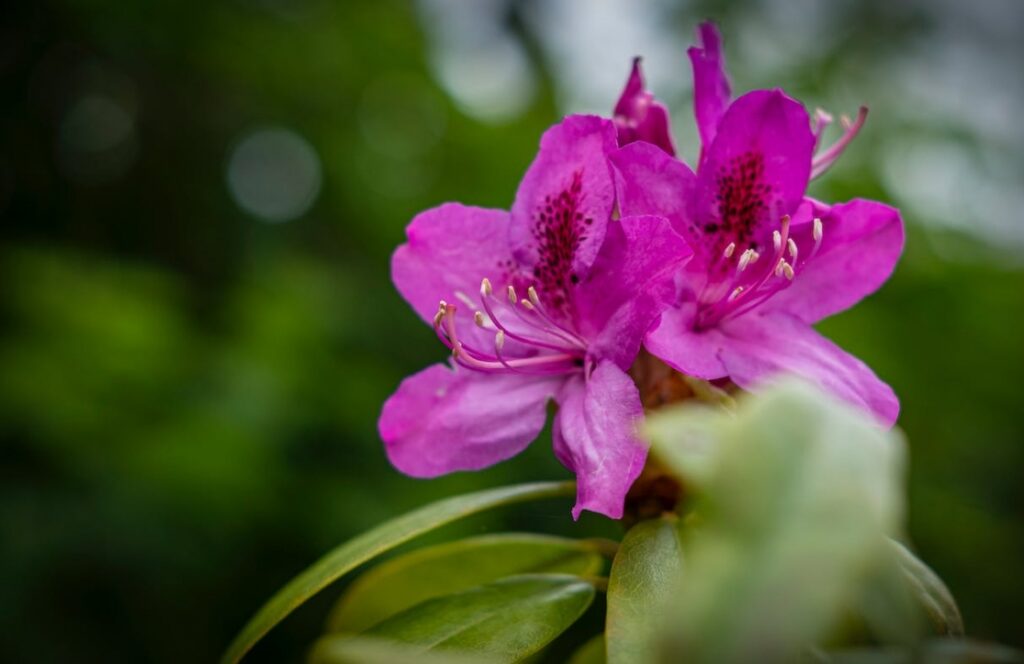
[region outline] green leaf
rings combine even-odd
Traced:
[[[927,641],[915,648],[863,648],[832,651],[813,650],[804,660],[809,663],[833,664],[1024,664],[1024,653],[1005,646],[957,638],[943,638]]]
[[[892,541],[891,545],[895,551],[900,567],[913,595],[918,601],[936,632],[944,635],[961,636],[965,633],[962,618],[955,600],[940,577],[900,542]]]
[[[686,582],[679,594],[679,616],[672,644],[686,654],[688,662],[792,661],[804,647],[822,637],[840,616],[844,606],[855,605],[862,580],[888,550],[886,536],[898,532],[902,516],[903,443],[898,434],[880,429],[865,415],[802,383],[784,382],[741,400],[735,416],[713,411],[685,409],[649,418],[648,431],[661,458],[675,469],[700,498],[693,513],[694,527],[685,530]]]
[[[543,648],[577,620],[592,602],[595,592],[592,584],[573,575],[550,574],[514,576],[457,593],[429,600],[388,619],[365,632],[365,636],[390,640],[416,646],[422,651],[450,651],[481,656],[500,662],[515,662]]]
[[[682,554],[675,519],[664,518],[639,523],[627,533],[614,560],[608,584],[606,636],[607,660],[609,664],[645,663],[657,661],[662,626],[661,622],[679,590],[682,572]]]
[[[606,664],[607,660],[606,657],[605,634],[599,634],[589,640],[577,649],[571,657],[568,664]]]
[[[290,582],[268,601],[243,629],[221,659],[225,664],[239,661],[267,632],[308,599],[341,576],[363,563],[419,535],[461,518],[499,506],[552,497],[573,495],[576,485],[572,482],[544,482],[492,489],[441,500],[384,523],[336,548]]]
[[[601,570],[603,560],[595,543],[558,537],[529,534],[501,534],[471,538],[422,549],[378,565],[355,581],[337,603],[328,621],[328,631],[360,632],[388,617],[431,598],[456,592],[505,577],[525,573],[563,573],[595,577]]]
[[[360,637],[337,636],[324,638],[318,641],[309,658],[309,664],[408,664],[412,662],[419,664],[491,664],[494,660],[466,654],[450,652],[423,652],[421,648],[385,640]]]

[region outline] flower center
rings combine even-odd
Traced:
[[[574,331],[556,321],[545,308],[535,287],[530,285],[527,290],[528,297],[520,299],[513,285],[507,285],[504,298],[496,296],[490,281],[485,278],[481,282],[479,304],[462,292],[455,294],[463,303],[474,309],[473,319],[476,326],[493,334],[493,344],[491,348],[460,338],[457,328],[457,305],[442,300],[432,324],[440,340],[451,350],[454,361],[467,369],[488,373],[514,373],[538,375],[551,375],[567,373],[583,369],[586,352],[586,342]]]
[[[790,232],[790,215],[784,215],[780,220],[778,229],[772,231],[771,257],[767,259],[759,252],[755,241],[744,247],[730,241],[708,273],[708,279],[698,299],[698,312],[694,327],[699,330],[706,329],[727,318],[742,314],[757,306],[788,285],[820,248],[823,231],[821,219],[813,218],[810,237],[803,240],[803,249]]]

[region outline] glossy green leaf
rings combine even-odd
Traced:
[[[419,535],[461,518],[499,506],[552,497],[573,495],[576,485],[571,482],[544,482],[492,489],[441,500],[384,523],[336,548],[294,579],[269,600],[249,622],[231,645],[222,659],[226,663],[237,662],[272,628],[309,598],[349,571],[394,547]]]
[[[901,569],[913,595],[923,609],[933,628],[939,634],[961,637],[964,633],[963,621],[955,599],[939,576],[902,544],[893,540],[891,544],[894,550]]]
[[[599,634],[586,642],[573,653],[568,664],[606,664],[607,660],[604,634]]]
[[[431,598],[456,592],[505,577],[524,573],[563,573],[595,577],[600,572],[604,560],[598,552],[599,545],[589,541],[530,534],[499,534],[466,539],[422,549],[378,565],[358,578],[337,603],[328,621],[328,631],[360,632],[388,617]]]
[[[309,656],[309,664],[409,664],[413,662],[417,664],[491,664],[496,660],[461,653],[449,652],[423,652],[421,648],[386,640],[361,637],[331,636],[319,640]]]
[[[640,522],[628,532],[622,542],[613,563],[608,585],[606,635],[607,660],[609,664],[643,664],[657,660],[662,626],[661,622],[679,590],[682,577],[682,552],[675,519],[666,518]]]
[[[696,526],[685,531],[686,581],[679,594],[678,617],[672,647],[687,653],[687,662],[790,661],[832,627],[845,607],[854,605],[864,576],[888,550],[887,536],[898,532],[902,516],[903,443],[898,434],[878,428],[868,416],[802,383],[784,382],[741,400],[736,414],[687,409],[650,417],[648,430],[662,459],[676,469],[699,498],[694,514]]]
[[[515,662],[543,648],[577,620],[591,603],[595,593],[593,585],[573,575],[537,574],[511,577],[460,592],[429,600],[388,619],[365,632],[365,636],[390,640],[416,646],[422,651],[450,651],[481,656],[500,662]]]

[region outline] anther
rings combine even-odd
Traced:
[[[787,244],[788,250],[793,262],[796,263],[798,255],[798,248],[795,242],[792,238],[788,238]]]
[[[484,314],[480,311],[476,311],[474,314],[474,321],[476,325],[482,328],[485,326],[484,323],[485,319]]]
[[[786,279],[791,281],[794,277],[794,271],[791,265],[787,262],[783,262],[782,267],[782,272]]]
[[[740,272],[744,271],[747,267],[753,260],[753,256],[755,252],[751,249],[747,249],[740,257],[738,263],[737,270]]]
[[[515,290],[513,286],[509,285],[507,288],[507,296],[509,301],[512,305],[516,304],[518,298]]]
[[[776,229],[773,233],[773,245],[776,252],[780,252],[782,242],[781,233]]]
[[[744,291],[744,286],[737,286],[728,297],[728,301],[733,301],[739,297]]]
[[[812,232],[813,238],[816,243],[821,241],[823,233],[823,226],[822,222],[820,218],[813,218],[813,230]]]
[[[724,258],[728,259],[732,256],[735,250],[735,243],[731,241],[725,249],[723,253]]]
[[[488,278],[483,278],[481,285],[480,292],[483,297],[489,297],[493,291],[491,283]]]
[[[539,306],[540,304],[539,297],[536,290],[533,285],[528,288],[528,295],[529,299],[534,305]]]
[[[523,299],[519,302],[528,310],[533,311],[535,308],[534,304],[530,301],[526,299]]]
[[[505,342],[505,334],[503,330],[498,330],[495,337],[495,348],[499,353],[502,349]]]

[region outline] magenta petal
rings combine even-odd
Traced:
[[[698,36],[702,46],[688,49],[694,77],[694,112],[702,144],[702,155],[706,155],[707,151],[715,137],[719,123],[729,104],[731,96],[730,85],[725,70],[724,60],[721,49],[721,38],[715,25],[709,22],[699,25]]]
[[[509,215],[505,211],[470,207],[455,203],[448,203],[421,213],[414,218],[407,228],[408,241],[394,252],[391,263],[392,278],[398,290],[428,324],[437,312],[439,300],[458,302],[460,292],[476,298],[483,278],[487,277],[497,284],[504,284],[502,261],[510,260],[507,240]]]
[[[696,305],[692,303],[687,303],[678,308],[664,312],[657,327],[650,331],[645,338],[644,347],[652,354],[682,373],[706,380],[711,380],[726,377],[728,373],[718,354],[722,344],[721,334],[714,328],[700,332],[693,331]]]
[[[618,134],[618,145],[622,146],[638,141],[644,141],[655,145],[670,155],[676,155],[670,133],[668,112],[664,105],[658,102],[651,93],[645,89],[640,64],[640,58],[635,58],[630,76],[622,93],[614,109],[614,121]]]
[[[544,133],[539,152],[520,184],[511,212],[510,242],[516,259],[527,269],[532,269],[539,289],[543,291],[565,292],[573,280],[582,278],[595,260],[605,235],[605,229],[614,205],[614,191],[607,155],[616,148],[616,133],[612,122],[595,116],[570,116]]]
[[[873,414],[883,425],[890,426],[895,422],[899,412],[899,402],[892,389],[878,378],[862,361],[847,353],[796,317],[777,312],[747,315],[722,324],[716,334],[720,358],[730,377],[740,387],[753,391],[780,374],[792,374],[806,379],[840,398]]]
[[[378,425],[390,461],[400,471],[413,477],[432,477],[460,470],[474,470],[486,467],[516,455],[538,436],[546,421],[546,403],[557,391],[565,377],[542,377],[511,374],[486,374],[463,370],[453,370],[439,363],[407,378],[384,404]]]
[[[624,370],[629,368],[638,353],[644,334],[660,313],[676,300],[675,275],[692,254],[690,248],[662,216],[625,217],[609,225],[605,244],[588,277],[576,290],[576,296],[579,331],[589,340],[589,356],[610,360]]]
[[[794,212],[802,200],[809,178],[814,139],[807,114],[801,105],[778,90],[749,92],[735,101],[723,117],[715,140],[698,172],[692,219],[696,220],[688,240],[710,260],[717,260],[724,248],[732,242],[741,253],[754,241],[761,250],[769,243],[772,231],[778,229],[781,217]]]
[[[764,309],[782,311],[792,314],[810,324],[848,308],[879,288],[890,276],[902,252],[904,241],[904,226],[898,210],[885,204],[867,200],[859,199],[833,206],[822,218],[822,240],[818,252],[799,269],[793,283],[764,303]],[[805,224],[791,232],[799,245],[806,247],[813,246],[812,225]]]
[[[555,452],[562,463],[577,474],[577,501],[572,513],[576,520],[584,509],[599,513],[614,519],[622,518],[626,494],[641,471],[646,460],[647,448],[637,435],[637,427],[644,414],[638,391],[631,378],[611,362],[601,362],[588,378],[578,375],[567,381],[558,398],[560,405],[554,429]]]
[[[620,216],[655,215],[667,217],[678,233],[687,235],[692,224],[689,218],[689,200],[696,186],[696,176],[685,163],[646,143],[633,143],[618,150],[610,156],[613,165]]]

